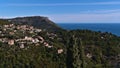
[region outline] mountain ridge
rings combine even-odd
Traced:
[[[57,32],[63,30],[63,29],[56,24],[47,17],[39,16],[27,16],[25,17],[20,17],[12,18],[4,19],[2,20],[7,20],[9,22],[16,24],[24,24],[31,25],[35,27],[43,29],[50,32]]]

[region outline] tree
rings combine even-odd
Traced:
[[[80,55],[81,57],[80,50],[80,49],[77,41],[79,40],[73,36],[73,42],[74,40],[73,49],[73,60],[74,58],[73,63],[73,67],[76,68],[81,68],[82,62],[80,58],[81,58]]]
[[[78,45],[80,45],[80,50],[79,48],[81,56],[80,57],[82,61],[81,67],[84,68],[86,67],[85,62],[85,57],[84,46],[80,37],[78,40]]]

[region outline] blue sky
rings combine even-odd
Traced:
[[[20,17],[27,16],[46,16],[48,17],[53,21],[57,23],[120,23],[120,0],[0,0],[0,18],[6,18],[17,17],[22,16]]]

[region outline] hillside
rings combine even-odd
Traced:
[[[28,17],[16,18],[4,20],[0,20],[0,30],[0,68],[120,68],[120,37],[117,37],[117,36],[107,32],[103,33],[101,32],[97,32],[89,30],[69,30],[71,31],[64,30],[60,28],[54,23],[46,18],[36,16],[34,17]],[[49,26],[49,30],[48,28]]]
[[[30,16],[28,17],[20,17],[9,19],[5,19],[8,20],[10,22],[17,24],[25,24],[33,26],[39,28],[46,30],[47,31],[54,32],[58,31],[56,32],[63,30],[63,29],[58,26],[53,22],[46,17],[38,16]]]

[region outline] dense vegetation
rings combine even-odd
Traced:
[[[67,63],[68,68],[115,68],[113,67],[119,68],[120,52],[120,38],[119,38],[116,36],[106,32],[107,33],[95,32],[87,30],[76,30],[74,31],[69,31],[70,36],[68,36],[68,39],[70,39],[66,41],[68,42],[67,49],[67,61],[68,65]]]
[[[16,44],[12,46],[10,46],[7,44],[1,42],[0,45],[0,68],[120,68],[120,38],[110,33],[105,32],[105,33],[100,32],[96,32],[88,30],[80,30],[62,31],[62,30],[56,33],[57,35],[57,37],[53,39],[50,39],[47,34],[48,32],[47,30],[40,33],[37,33],[41,36],[48,42],[54,45],[54,48],[48,48],[43,45],[44,44],[38,44],[41,46],[27,45],[30,48],[26,48],[22,49]],[[65,51],[63,53],[59,54],[58,55],[57,51],[60,47],[61,48]],[[18,34],[17,36],[19,36]]]
[[[0,48],[0,68],[63,68],[65,67],[65,63],[62,62],[65,62],[63,58],[61,58],[62,54],[60,55],[56,53],[57,50],[55,48],[51,49],[44,47],[41,45],[42,46],[38,46],[36,47],[31,45],[29,48],[30,49],[21,49],[16,45],[9,47],[9,46],[4,44],[3,46],[1,43]]]

